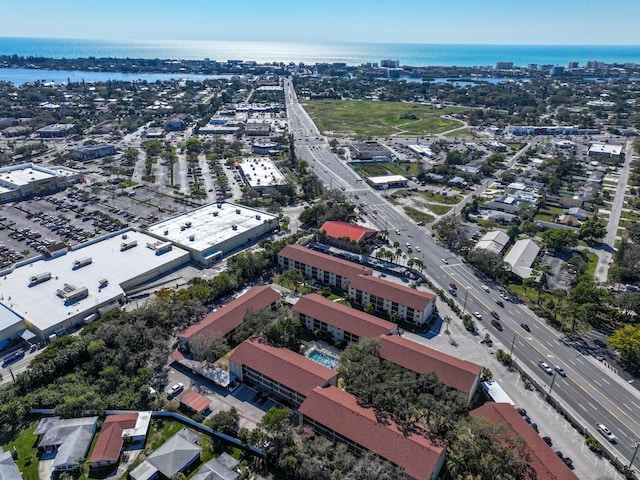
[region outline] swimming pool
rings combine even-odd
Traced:
[[[326,352],[313,348],[308,353],[306,357],[317,363],[328,368],[335,369],[338,363],[338,358]]]

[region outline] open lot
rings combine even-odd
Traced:
[[[315,100],[305,102],[304,107],[315,122],[321,132],[325,134],[356,136],[364,137],[397,135],[420,136],[441,133],[463,125],[463,123],[443,116],[460,112],[464,109],[457,107],[448,107],[441,109],[424,105],[389,102],[325,100]]]

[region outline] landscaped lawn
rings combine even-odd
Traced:
[[[439,215],[443,215],[447,213],[451,210],[451,206],[432,204],[428,204],[428,207],[434,214]]]
[[[405,176],[408,174],[397,166],[393,164],[388,162],[382,163],[359,163],[356,168],[359,168],[361,173],[367,178],[372,177],[378,176],[395,175]]]
[[[420,193],[422,195],[426,197],[427,199],[437,203],[440,203],[449,205],[453,205],[457,204],[461,201],[461,197],[459,195],[455,195],[449,194],[446,196],[436,193],[432,191],[425,191]]]
[[[445,134],[446,137],[453,138],[471,137],[471,130],[468,128],[462,128]]]
[[[323,100],[312,100],[304,103],[304,107],[315,122],[321,132],[339,136],[343,135],[361,137],[386,136],[394,134],[400,134],[410,136],[419,136],[440,133],[447,131],[462,125],[459,121],[443,118],[442,115],[457,113],[464,110],[460,107],[449,107],[439,110],[431,106],[394,102]]]
[[[16,462],[25,479],[38,479],[38,466],[39,460],[37,456],[37,448],[36,443],[37,437],[34,433],[39,421],[35,421],[27,428],[21,432],[19,436],[4,446],[4,451],[11,451],[15,448],[18,453],[18,458]]]

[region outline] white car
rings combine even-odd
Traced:
[[[608,440],[612,443],[616,443],[617,439],[617,438],[607,427],[602,424],[597,424],[598,431]]]
[[[538,363],[541,368],[549,375],[553,375],[553,371],[551,367],[547,363],[543,361],[539,361]]]
[[[472,313],[478,320],[482,320],[482,314],[481,316],[480,312],[476,311]]]
[[[171,387],[169,392],[171,396],[175,396],[179,394],[184,388],[184,384],[182,383],[179,383],[175,384]]]
[[[482,288],[485,292],[490,292],[489,286],[488,288],[486,285],[482,285],[481,289]]]

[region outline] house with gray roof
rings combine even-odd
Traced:
[[[11,454],[11,452],[5,452],[0,447],[0,480],[23,480],[22,474],[15,463]]]
[[[81,464],[86,457],[96,430],[98,416],[67,419],[62,419],[58,417],[47,417],[42,419],[36,428],[35,435],[40,436],[39,449],[56,454],[52,464],[52,470],[57,471],[68,471]]]
[[[536,244],[533,240],[525,239],[516,242],[504,258],[504,262],[510,265],[512,273],[522,279],[528,278],[532,275],[533,269],[531,268],[540,250],[540,246]]]
[[[151,480],[156,478],[160,475],[164,478],[171,478],[177,473],[186,471],[193,463],[199,459],[201,450],[197,443],[198,435],[184,428],[170,438],[157,449],[143,462],[129,473],[132,480]]]
[[[207,462],[191,480],[236,480],[240,475],[234,470],[239,462],[225,452],[218,457]]]

